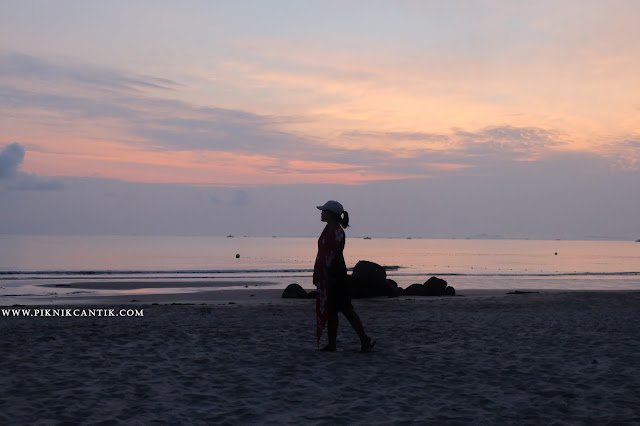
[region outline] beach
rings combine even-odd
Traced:
[[[353,300],[369,334],[379,340],[373,352],[360,355],[357,337],[345,319],[341,318],[337,353],[318,352],[315,340],[315,301],[281,299],[277,290],[246,289],[182,294],[72,298],[72,302],[2,308],[6,309],[39,309],[39,316],[3,315],[0,322],[2,345],[0,420],[2,424],[292,424],[634,424],[640,423],[640,292],[556,291],[514,294],[498,291],[461,292],[456,297],[408,297]]]

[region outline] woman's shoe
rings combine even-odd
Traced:
[[[335,352],[336,350],[336,346],[330,345],[328,345],[319,350],[321,351],[330,352]]]
[[[366,342],[361,346],[361,353],[368,353],[372,351],[377,341],[378,340],[373,340],[370,338],[368,338]]]

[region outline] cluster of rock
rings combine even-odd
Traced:
[[[455,296],[455,289],[447,284],[447,281],[436,277],[431,277],[423,284],[413,284],[404,290],[403,294],[413,296]]]
[[[436,277],[432,277],[422,284],[412,284],[407,289],[403,289],[393,280],[386,278],[386,271],[384,267],[373,262],[367,261],[359,261],[353,269],[353,273],[347,277],[352,298],[362,298],[386,296],[387,297],[410,296],[455,296],[455,289],[447,284],[445,280]],[[283,291],[282,298],[315,298],[315,291],[307,292],[298,284],[291,284]]]
[[[309,293],[298,284],[294,283],[287,286],[283,292],[282,298],[291,299],[313,299],[317,296],[315,291],[310,291]]]

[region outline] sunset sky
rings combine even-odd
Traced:
[[[173,1],[153,0],[67,1],[1,0],[0,5],[0,233],[45,234],[316,235],[322,229],[315,206],[337,198],[352,215],[352,235],[444,237],[471,237],[483,234],[515,238],[640,238],[640,2],[635,0],[445,1]]]

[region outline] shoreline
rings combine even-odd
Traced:
[[[181,304],[198,305],[245,304],[255,305],[264,304],[282,304],[311,301],[316,299],[282,299],[283,288],[263,288],[273,283],[267,282],[239,282],[233,287],[219,288],[221,283],[213,282],[195,287],[179,282],[157,282],[151,287],[148,282],[119,282],[117,288],[109,287],[113,283],[81,282],[64,285],[64,289],[91,289],[98,292],[72,292],[67,294],[0,296],[0,307],[24,306],[109,305],[126,305]],[[539,294],[576,293],[604,293],[627,294],[640,293],[640,290],[546,289],[523,288],[518,290],[504,289],[467,289],[458,291],[455,296],[417,296],[381,297],[354,299],[354,303],[369,300],[428,300],[493,297],[502,296],[525,296]],[[193,290],[185,291],[153,292],[161,289],[176,290]],[[122,294],[112,294],[117,290],[123,290]],[[202,288],[218,288],[213,290],[201,290]],[[59,287],[56,285],[45,285],[44,287]],[[109,294],[99,292],[108,289]],[[308,293],[313,288],[304,288]]]
[[[218,301],[256,301],[267,295],[273,303],[290,283],[299,283],[308,292],[315,289],[309,280],[283,279],[220,279],[188,280],[167,278],[169,279],[73,280],[58,282],[20,281],[0,283],[0,306],[61,304],[150,303],[218,303]],[[499,294],[511,292],[608,291],[631,292],[640,290],[640,277],[629,277],[622,279],[584,277],[565,279],[553,279],[543,278],[514,280],[510,278],[494,277],[489,280],[470,277],[454,277],[444,276],[449,285],[454,287],[458,296],[469,296],[479,294]],[[400,287],[405,288],[416,282],[421,282],[425,280],[397,281]]]

